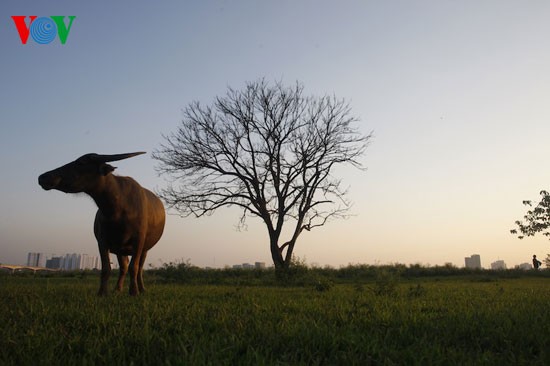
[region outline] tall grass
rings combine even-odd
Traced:
[[[0,339],[0,364],[13,365],[104,365],[108,364],[135,365],[262,365],[291,364],[295,365],[394,364],[419,365],[480,364],[491,365],[550,364],[550,294],[548,278],[530,277],[515,279],[489,278],[485,276],[421,279],[405,278],[390,273],[352,283],[333,282],[324,290],[318,289],[319,280],[299,286],[265,286],[254,280],[249,287],[241,284],[207,285],[165,283],[164,278],[148,276],[148,293],[134,298],[124,293],[102,298],[95,297],[98,281],[94,274],[81,278],[0,276],[0,320],[2,335]],[[327,276],[320,281],[334,280]]]

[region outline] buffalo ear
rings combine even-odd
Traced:
[[[105,176],[114,171],[117,168],[107,164],[101,164],[99,168],[99,173],[104,176]]]

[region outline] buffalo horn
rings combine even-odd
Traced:
[[[106,155],[94,155],[93,158],[95,161],[104,162],[108,162],[117,161],[125,159],[136,156],[137,155],[145,154],[145,152],[135,152],[131,153],[118,154]]]

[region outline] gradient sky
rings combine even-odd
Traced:
[[[337,266],[353,263],[408,263],[464,265],[464,256],[480,253],[483,267],[500,258],[510,266],[529,261],[533,253],[543,259],[550,251],[548,239],[541,237],[519,240],[508,232],[525,212],[522,199],[537,200],[540,189],[550,189],[550,101],[550,3],[546,1],[444,1],[346,1],[292,0],[262,1],[84,1],[2,0],[0,7],[0,263],[25,264],[27,252],[98,254],[92,228],[96,207],[86,195],[69,195],[54,191],[44,192],[37,183],[38,175],[89,152],[108,153],[146,151],[150,154],[115,163],[119,175],[130,175],[152,190],[165,186],[150,155],[179,124],[183,108],[195,99],[208,104],[230,86],[236,88],[262,77],[292,85],[297,79],[305,85],[307,94],[333,94],[348,100],[363,132],[374,131],[375,136],[363,160],[368,171],[339,168],[338,172],[349,187],[354,216],[302,235],[294,252],[309,263]],[[163,240],[149,252],[148,261],[154,267],[164,262],[189,259],[194,265],[221,267],[239,263],[261,261],[271,264],[267,235],[259,220],[250,219],[248,231],[237,231],[238,211],[223,208],[210,217],[199,219],[169,215]],[[31,40],[22,46],[11,15],[76,15],[66,44],[38,45]]]

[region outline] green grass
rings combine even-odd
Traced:
[[[3,275],[0,279],[0,365],[132,365],[378,365],[523,365],[550,365],[550,279],[535,277],[512,279],[461,278],[435,279],[397,279],[384,291],[386,278],[357,283],[299,287],[167,284],[147,278],[148,292],[136,299],[124,293],[102,298],[95,297],[98,284],[96,276],[65,278],[22,277]]]

